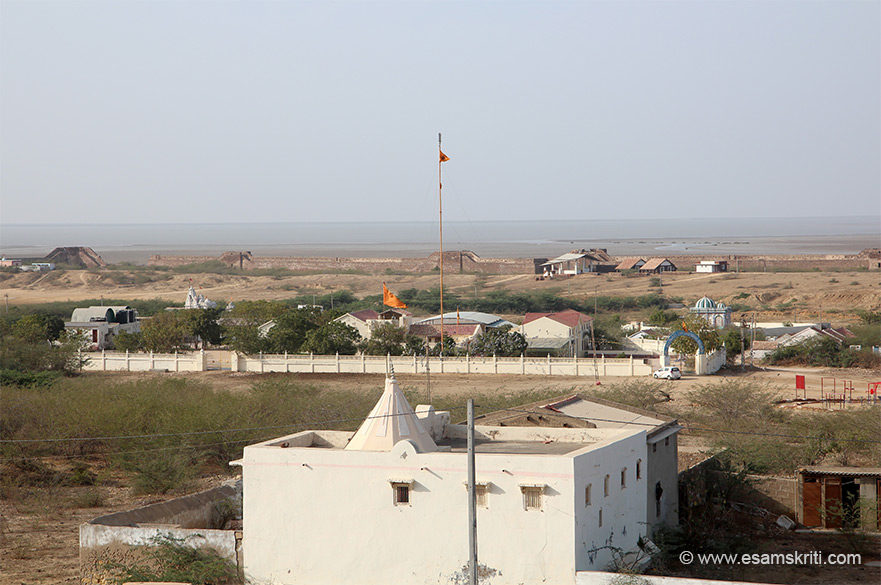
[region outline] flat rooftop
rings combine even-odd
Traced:
[[[579,450],[593,443],[592,442],[534,441],[492,440],[483,440],[475,438],[475,452],[485,454],[507,454],[564,455]],[[449,447],[452,452],[457,453],[467,452],[467,440],[458,438],[445,438],[437,442],[439,448]]]

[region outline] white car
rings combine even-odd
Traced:
[[[669,380],[681,379],[681,372],[679,368],[674,366],[675,367],[664,367],[657,370],[652,374],[655,379],[663,378]]]

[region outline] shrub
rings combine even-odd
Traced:
[[[155,537],[149,546],[136,547],[143,552],[142,561],[130,560],[125,563],[113,563],[106,567],[117,575],[117,583],[136,582],[181,582],[199,585],[222,585],[239,583],[235,564],[219,555],[213,548],[194,548],[185,544],[183,540],[168,536]]]

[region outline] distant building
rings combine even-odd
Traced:
[[[376,310],[369,309],[346,313],[334,320],[352,327],[357,330],[360,335],[363,339],[368,339],[370,335],[370,322],[379,319],[379,314]]]
[[[569,252],[542,264],[543,272],[546,276],[576,275],[590,273],[612,272],[615,268],[615,264],[607,253],[605,249],[593,249],[589,251],[583,250]]]
[[[457,346],[462,346],[468,344],[485,331],[485,325],[478,323],[457,324],[444,322],[443,336],[451,338]],[[413,324],[407,334],[422,338],[426,344],[432,345],[441,341],[441,329],[439,324],[435,325],[429,324]]]
[[[615,266],[615,271],[620,272],[631,270],[639,270],[646,262],[643,258],[626,258],[620,261],[616,267]]]
[[[506,326],[513,327],[517,327],[514,323],[496,315],[475,311],[456,311],[430,317],[414,322],[413,325],[439,325],[442,319],[445,326],[452,324],[480,324],[489,329],[497,328]]]
[[[590,344],[590,336],[593,318],[574,310],[570,309],[561,312],[553,313],[526,313],[520,331],[528,343],[528,352],[534,355],[544,355],[551,354],[563,357],[572,356],[583,357]]]
[[[19,267],[23,264],[21,259],[8,259],[4,257],[0,259],[0,267]]]
[[[216,308],[217,303],[204,297],[201,293],[197,293],[193,286],[190,285],[185,303],[185,309],[211,309]]]
[[[713,327],[718,328],[723,328],[731,325],[731,309],[723,303],[717,303],[708,297],[704,296],[696,302],[696,304],[689,310],[694,314],[700,317]]]
[[[91,306],[91,307],[74,309],[70,321],[65,323],[65,329],[78,332],[87,339],[91,350],[101,350],[113,347],[113,337],[121,331],[129,333],[140,333],[140,326],[136,310],[128,306]]]
[[[657,274],[665,272],[672,272],[677,270],[677,268],[672,262],[665,258],[651,258],[638,269],[641,274]]]
[[[241,551],[245,574],[254,582],[282,585],[297,583],[352,583],[384,585],[394,583],[458,583],[468,574],[466,425],[450,424],[450,414],[419,405],[414,413],[393,376],[370,414],[357,432],[321,430],[305,431],[245,447],[241,461],[243,488],[243,535]],[[648,484],[648,433],[656,433],[660,420],[615,428],[532,428],[478,425],[475,429],[476,455],[477,543],[481,571],[491,583],[575,585],[577,572],[603,570],[615,559],[615,551],[632,552],[646,533],[650,518],[647,503],[656,486]],[[672,497],[677,489],[673,486],[660,497]]]
[[[714,273],[727,272],[728,268],[728,263],[725,261],[701,260],[699,263],[695,264],[695,272],[700,273]]]

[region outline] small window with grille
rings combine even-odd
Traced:
[[[620,479],[621,487],[622,489],[626,488],[626,477],[627,469],[626,467],[621,470]]]
[[[394,503],[397,506],[409,506],[411,503],[411,499],[412,481],[403,481],[389,480],[393,491]]]
[[[637,462],[636,467],[636,479],[638,480],[642,479],[642,461],[640,458]]]
[[[609,494],[609,488],[610,476],[607,474],[604,479],[604,497],[607,497]]]
[[[585,506],[590,506],[591,504],[591,492],[592,484],[587,484],[585,488]]]
[[[543,486],[521,486],[521,490],[523,495],[524,510],[542,510],[542,500]]]

